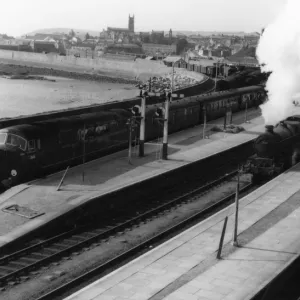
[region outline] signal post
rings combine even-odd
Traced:
[[[164,119],[163,141],[162,158],[162,159],[167,160],[168,158],[168,127],[169,111],[169,107],[171,100],[172,102],[173,97],[178,97],[178,95],[170,92],[166,92],[165,110]],[[180,98],[184,98],[184,94],[180,94]]]
[[[162,158],[162,159],[167,160],[168,158],[168,128],[169,110],[169,104],[171,100],[172,102],[172,95],[170,92],[166,92],[165,110],[164,119],[163,139]]]
[[[144,156],[144,150],[145,132],[145,122],[146,104],[146,96],[148,95],[147,92],[145,92],[142,94],[141,103],[141,116],[140,129],[140,133],[139,150],[139,156],[142,157]]]

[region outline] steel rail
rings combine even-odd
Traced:
[[[57,298],[61,296],[66,297],[64,294],[77,287],[97,275],[97,279],[106,271],[111,268],[114,268],[123,262],[136,255],[143,250],[152,246],[167,237],[174,233],[177,233],[188,225],[202,218],[207,214],[214,212],[219,207],[225,204],[234,198],[235,194],[236,193],[232,193],[219,201],[215,203],[186,219],[164,231],[147,240],[140,244],[124,252],[114,258],[85,273],[70,281],[47,293],[43,295],[35,300],[52,300]],[[240,193],[244,193],[253,187],[253,183],[251,183],[240,189]]]
[[[122,223],[107,229],[91,228],[91,225],[85,225],[63,233],[46,240],[35,245],[33,245],[6,256],[0,259],[0,283],[3,284],[11,278],[16,278],[19,274],[23,274],[60,258],[70,254],[79,248],[82,248],[99,240],[107,238],[116,232],[121,231],[135,224],[167,209],[196,195],[198,198],[216,186],[225,182],[236,175],[238,171],[233,171],[205,185],[195,189],[147,211]],[[51,253],[47,255],[43,251],[43,249]],[[25,256],[33,256],[38,258],[28,258]],[[27,263],[18,260],[18,259],[27,261]],[[2,270],[4,270],[4,273],[1,277]],[[40,250],[42,253],[36,252]],[[71,239],[71,246],[69,244]]]

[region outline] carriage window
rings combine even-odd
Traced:
[[[31,151],[35,150],[35,141],[34,140],[30,140],[28,143],[28,150]]]
[[[8,134],[7,138],[6,143],[7,144],[14,146],[16,146],[25,151],[26,149],[26,145],[27,143],[25,139],[21,137],[14,134]]]
[[[7,134],[5,133],[1,133],[0,136],[0,144],[4,144],[6,139]]]

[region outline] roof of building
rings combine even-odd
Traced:
[[[250,57],[235,57],[231,56],[227,58],[228,63],[232,63],[236,64],[247,65],[258,66],[259,64],[258,60],[256,58]]]
[[[250,57],[255,58],[256,56],[256,48],[254,47],[243,47],[242,49],[230,57],[231,58],[246,57]]]
[[[170,46],[168,47],[172,46],[176,46],[176,44],[174,43],[170,45],[168,44],[163,44],[147,43],[143,43],[142,46],[155,47],[159,48],[161,47],[165,47]]]
[[[87,47],[84,46],[72,46],[71,49],[74,50],[92,50],[92,48],[90,47],[85,46]]]
[[[128,32],[131,30],[127,28],[123,28],[111,27],[107,27],[107,30],[110,31],[123,31]]]
[[[32,40],[27,39],[23,39],[19,38],[21,39],[15,39],[14,42],[16,44],[29,45],[30,44]]]
[[[171,62],[174,63],[178,61],[183,60],[183,58],[179,56],[170,56],[166,57],[163,61],[167,62]]]
[[[214,60],[202,59],[195,61],[189,61],[189,64],[197,65],[206,66],[214,66],[215,62]]]
[[[34,40],[34,44],[39,44],[50,45],[54,45],[57,43],[52,41],[38,40]]]
[[[110,45],[109,47],[122,48],[141,48],[141,47],[135,44],[112,44],[114,45]]]

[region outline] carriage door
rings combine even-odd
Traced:
[[[33,169],[31,170],[37,170],[39,167],[39,157],[37,152],[38,148],[37,150],[38,146],[40,149],[40,140],[32,139],[30,140],[28,140],[27,153],[27,159],[28,167],[31,168]]]
[[[59,156],[60,158],[60,162],[71,162],[74,157],[74,144],[76,143],[77,135],[74,134],[74,130],[70,129],[64,129],[59,132],[59,138],[60,152]]]

